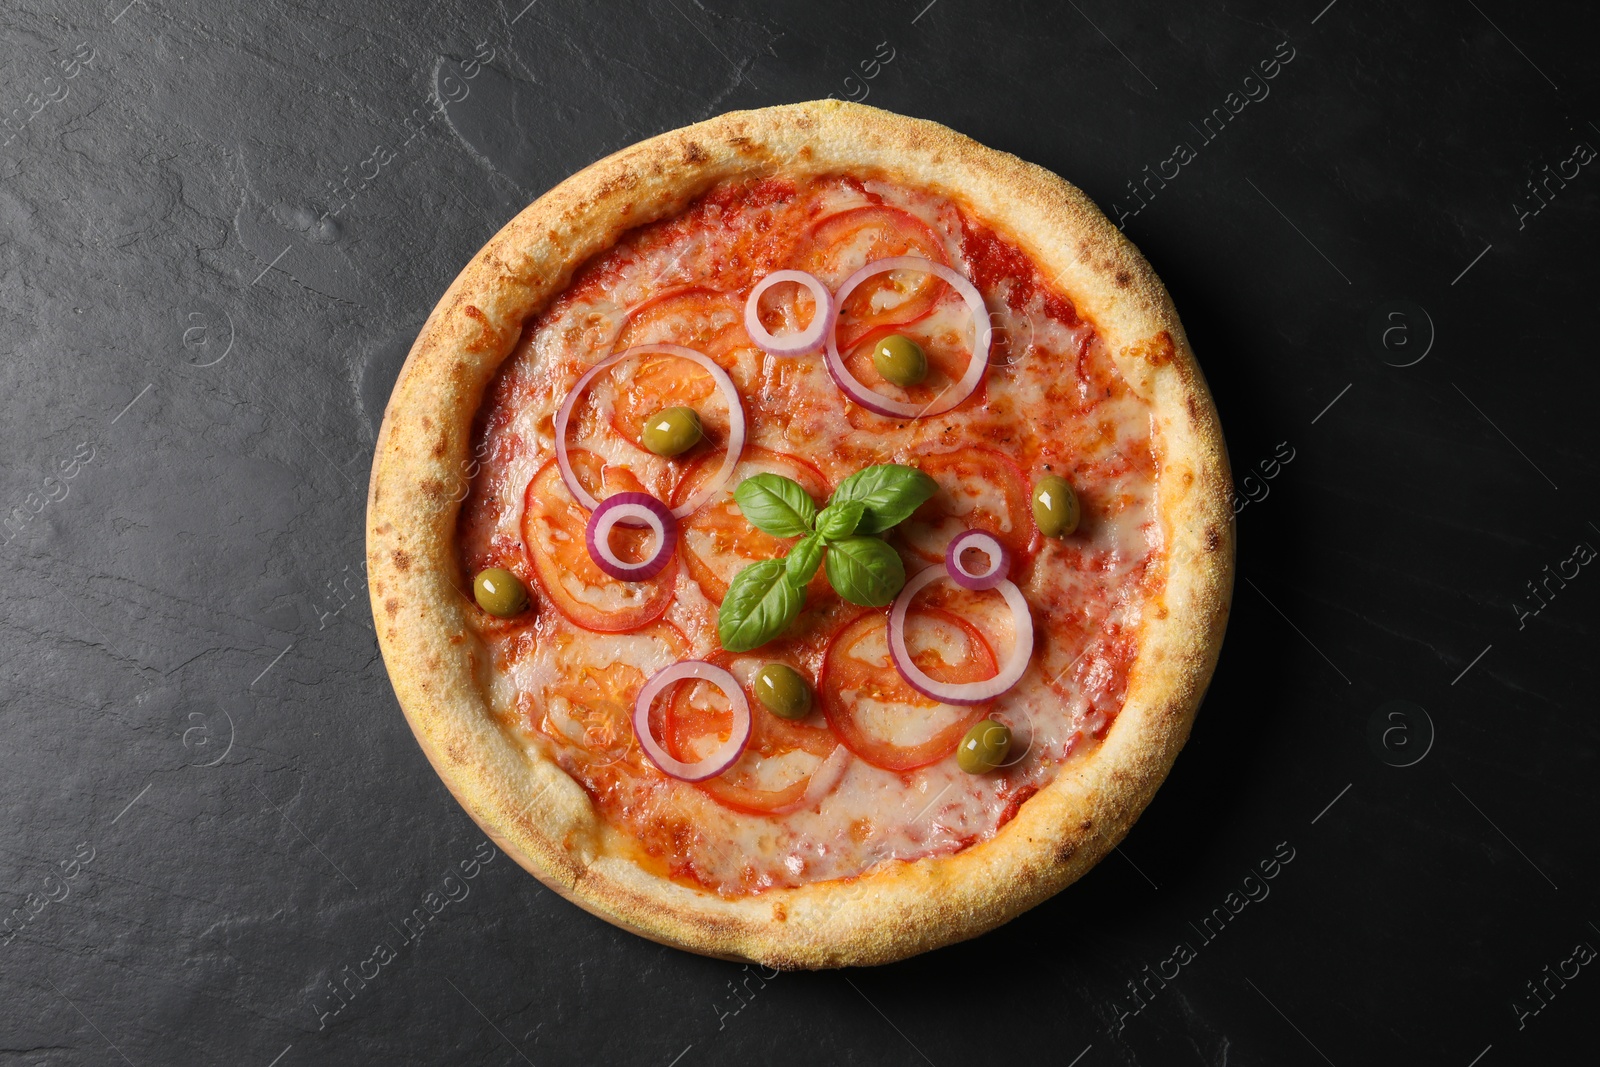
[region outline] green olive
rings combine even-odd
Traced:
[[[753,678],[753,686],[758,699],[772,714],[787,720],[798,720],[807,716],[811,709],[812,698],[811,689],[802,675],[791,667],[781,663],[769,663],[760,669]]]
[[[883,378],[896,385],[909,386],[918,384],[927,377],[928,363],[922,348],[914,341],[902,335],[892,334],[882,339],[874,349],[873,358],[874,367]]]
[[[518,615],[527,609],[529,602],[527,591],[518,577],[509,571],[501,568],[488,568],[478,573],[474,582],[474,593],[477,604],[486,612],[497,617],[508,618]]]
[[[1080,506],[1078,498],[1071,486],[1064,478],[1056,475],[1047,475],[1034,486],[1032,507],[1037,526],[1044,535],[1054,537],[1063,537],[1071,534],[1077,529],[1080,518]]]
[[[974,725],[967,733],[957,749],[958,764],[963,771],[973,774],[983,774],[995,769],[1005,762],[1011,746],[1011,733],[1008,727],[992,719],[985,719]]]
[[[653,453],[667,457],[680,455],[698,443],[703,437],[703,431],[699,415],[691,408],[678,406],[664,409],[647,419],[643,425],[642,434],[643,443]]]

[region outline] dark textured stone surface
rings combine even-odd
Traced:
[[[0,1062],[22,1064],[716,1063],[1539,1064],[1588,1060],[1600,974],[1544,979],[1597,930],[1595,615],[1600,579],[1583,566],[1538,611],[1528,588],[1600,537],[1593,424],[1598,163],[1581,167],[1538,213],[1525,183],[1600,140],[1591,6],[1492,3],[1144,5],[646,3],[224,5],[119,1],[6,8],[0,163],[0,505],[23,509],[5,531],[0,892],[13,924],[0,949]],[[736,107],[864,92],[869,103],[935,119],[1057,170],[1115,211],[1170,285],[1216,392],[1237,472],[1257,472],[1241,516],[1237,610],[1204,715],[1172,778],[1120,851],[1071,890],[989,937],[882,970],[775,977],[651,945],[564,904],[501,856],[473,867],[481,837],[425,763],[398,712],[376,648],[361,575],[364,487],[380,411],[411,336],[459,266],[525,202],[589,161],[641,137]],[[1212,941],[1198,927],[1276,849],[1294,857]],[[1212,142],[1197,129],[1263,59],[1294,54]],[[1129,185],[1182,141],[1196,153],[1141,211]],[[1127,988],[1182,942],[1195,957],[1137,1002]],[[1369,344],[1372,315],[1400,300],[1411,346]],[[339,1012],[327,984],[360,969]],[[885,41],[894,60],[863,69]]]

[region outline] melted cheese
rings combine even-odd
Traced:
[[[1149,407],[1128,389],[1087,323],[1048,312],[1042,278],[981,278],[966,257],[972,223],[947,199],[882,183],[827,179],[776,197],[739,189],[708,197],[681,217],[639,230],[579,273],[570,289],[530,325],[486,400],[478,453],[489,456],[474,482],[459,533],[464,566],[510,565],[531,582],[537,607],[524,626],[487,626],[482,636],[495,655],[487,694],[498,713],[531,747],[556,759],[583,784],[635,858],[665,874],[730,895],[857,874],[881,863],[955,852],[994,835],[1023,799],[1094,747],[1121,705],[1132,641],[1147,601],[1159,594],[1160,552]],[[981,393],[942,416],[900,423],[846,405],[818,357],[764,355],[740,335],[718,355],[744,398],[750,445],[800,456],[834,484],[871,462],[906,462],[974,445],[1007,456],[1031,483],[1048,468],[1066,476],[1079,490],[1086,518],[1077,536],[1036,546],[1012,571],[1033,609],[1037,637],[1033,663],[1021,682],[991,705],[990,714],[1013,728],[1009,766],[988,776],[965,775],[951,755],[911,771],[887,771],[851,755],[836,785],[821,801],[781,815],[749,814],[721,804],[699,787],[663,776],[642,757],[628,727],[633,695],[650,674],[680,659],[714,655],[716,606],[684,567],[664,618],[634,633],[604,635],[583,631],[562,618],[538,586],[521,548],[523,489],[553,453],[553,414],[584,370],[606,355],[634,307],[679,287],[697,285],[742,296],[766,272],[794,264],[812,222],[867,203],[884,203],[920,218],[937,234],[952,265],[977,280],[992,312],[996,349]],[[594,452],[665,500],[683,468],[632,446],[611,424],[620,390],[630,387],[631,369],[601,375],[575,412],[568,445]],[[1036,531],[999,484],[959,485],[945,503],[946,514],[914,518],[893,538],[912,571],[930,562],[973,515],[989,515],[999,533],[1026,542]],[[915,746],[969,713],[967,708],[899,703],[862,690],[855,720],[873,739]],[[998,594],[964,594],[940,582],[931,597],[973,624],[1001,661],[1015,638]],[[930,350],[970,351],[971,323],[963,304],[949,293],[916,328]],[[759,788],[778,790],[809,777],[824,757],[796,749],[746,761]],[[955,626],[913,626],[913,649],[957,661],[967,641]],[[833,288],[871,256],[869,235],[858,233],[832,255],[823,282]],[[605,611],[642,599],[623,582],[585,589],[579,582],[567,594]],[[860,610],[835,603],[818,607],[818,633],[838,631]],[[852,650],[894,677],[882,638],[868,638]],[[711,395],[702,408],[708,424],[727,425],[724,401]],[[709,553],[712,535],[685,530],[688,549]],[[885,383],[886,396],[911,395]]]

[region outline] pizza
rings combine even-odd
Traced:
[[[425,755],[468,812],[518,863],[577,905],[648,938],[711,956],[809,968],[886,962],[982,933],[1078,879],[1122,838],[1158,788],[1187,737],[1220,648],[1232,589],[1231,481],[1215,409],[1168,295],[1145,260],[1080,191],[1048,172],[931,123],[832,100],[734,113],[650,139],[593,164],[544,195],[504,227],[456,278],[423,327],[388,404],[370,480],[367,553],[374,620],[394,690]]]

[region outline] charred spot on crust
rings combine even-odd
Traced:
[[[392,557],[395,567],[403,572],[409,570],[411,559],[409,553],[402,549],[393,550]]]
[[[446,755],[450,762],[459,765],[467,762],[467,758],[456,743],[452,742],[446,747]]]
[[[597,192],[597,199],[606,199],[619,190],[630,191],[638,186],[640,179],[638,175],[630,170],[607,180],[601,184]]]
[[[1220,530],[1215,525],[1207,526],[1205,537],[1208,550],[1214,553],[1221,549],[1223,540]]]
[[[1132,277],[1130,272],[1125,269],[1117,271],[1114,277],[1116,284],[1120,287],[1125,288],[1131,283]]]
[[[707,163],[710,159],[709,153],[697,141],[691,141],[684,147],[684,162],[693,165],[699,165]]]
[[[436,502],[441,501],[446,495],[445,485],[438,479],[430,478],[420,483],[420,489],[427,497]]]
[[[401,605],[398,599],[390,598],[385,601],[384,607],[386,613],[392,620],[397,614]]]
[[[1198,422],[1201,418],[1197,400],[1194,395],[1190,394],[1186,399],[1186,407],[1192,419]]]
[[[466,347],[471,351],[484,351],[497,343],[499,332],[490,321],[486,313],[476,306],[470,303],[463,306],[462,314],[478,323],[480,327],[480,336]]]
[[[1161,330],[1152,337],[1131,347],[1131,352],[1134,357],[1142,359],[1152,366],[1161,366],[1173,362],[1177,354],[1170,333],[1166,330]],[[1191,394],[1189,401],[1191,414],[1195,415],[1194,399]]]

